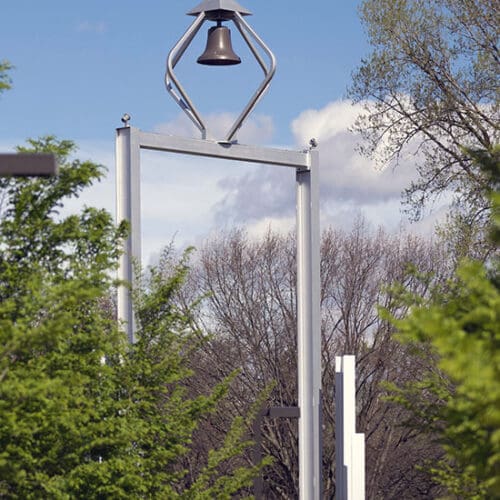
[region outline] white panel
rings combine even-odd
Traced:
[[[351,472],[352,494],[349,498],[353,500],[364,500],[365,496],[365,437],[363,433],[357,433],[353,435],[352,444],[352,456],[353,458]]]
[[[364,434],[355,434],[356,417],[355,356],[351,355],[344,356],[336,356],[335,361],[336,365],[335,384],[336,395],[335,399],[336,409],[336,426],[335,430],[336,446],[336,500],[365,500],[365,457]]]
[[[343,379],[342,364],[343,358],[340,356],[335,356],[335,403],[336,407],[335,430],[336,469],[336,500],[344,500],[346,497],[346,483],[344,471],[344,450],[345,446],[344,437],[343,402]]]

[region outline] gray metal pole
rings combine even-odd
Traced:
[[[320,430],[319,407],[321,367],[319,320],[319,244],[318,173],[318,157],[316,152],[310,152],[310,169],[297,169],[296,181],[297,187],[297,313],[298,347],[298,384],[300,415],[299,422],[299,491],[301,500],[319,500],[321,488],[320,459]]]
[[[311,210],[310,214],[311,220],[311,275],[312,319],[311,331],[313,342],[313,392],[314,432],[314,461],[316,498],[322,498],[322,424],[321,405],[322,371],[321,340],[321,310],[320,249],[320,214],[319,201],[320,197],[319,182],[319,152],[311,149],[310,153],[311,161],[310,169],[311,183]]]
[[[130,224],[130,233],[125,243],[124,251],[120,259],[118,273],[118,279],[125,283],[118,287],[117,302],[117,310],[118,320],[123,323],[130,342],[134,343],[135,323],[130,287],[134,280],[134,262],[140,263],[141,253],[140,204],[140,153],[139,130],[132,127],[117,128],[116,143],[116,221],[128,220]]]

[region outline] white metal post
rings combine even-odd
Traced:
[[[299,425],[299,493],[302,500],[319,500],[321,491],[320,408],[320,392],[321,376],[319,278],[319,202],[318,159],[317,152],[309,152],[310,160],[309,169],[297,169],[296,181],[297,185],[297,313],[298,357],[298,387],[300,412]]]
[[[336,500],[365,500],[365,467],[364,434],[355,432],[356,416],[355,379],[355,356],[351,355],[335,356],[335,389],[336,417],[335,428],[336,450]]]
[[[130,232],[125,244],[124,251],[120,259],[118,273],[118,279],[125,283],[118,287],[117,302],[117,313],[119,322],[123,322],[130,342],[134,342],[135,322],[130,288],[134,281],[134,262],[140,263],[141,253],[140,204],[140,153],[139,130],[132,127],[117,128],[116,143],[116,219],[118,223],[125,219],[130,222]]]
[[[315,478],[316,498],[323,498],[322,483],[322,418],[321,411],[322,407],[321,400],[322,375],[321,334],[321,304],[320,253],[320,212],[319,201],[320,197],[319,168],[319,151],[310,149],[311,195],[311,257],[312,279],[311,287],[312,305],[312,328],[311,333],[313,340],[313,389],[314,433],[314,442]]]

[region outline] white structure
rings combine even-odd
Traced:
[[[335,426],[336,448],[336,500],[365,500],[365,457],[364,434],[355,432],[356,415],[355,360],[355,355],[335,356],[336,369],[335,384],[336,421]]]
[[[321,391],[320,276],[319,182],[319,159],[315,139],[310,140],[311,148],[300,151],[291,151],[237,144],[236,133],[268,88],[276,68],[276,61],[272,52],[244,19],[250,12],[233,0],[204,0],[187,14],[196,18],[168,55],[165,82],[167,91],[200,131],[202,139],[191,139],[144,132],[129,125],[130,116],[126,115],[121,119],[126,126],[116,130],[117,220],[130,220],[131,230],[119,268],[119,279],[133,284],[133,263],[141,260],[140,201],[140,150],[143,149],[210,157],[294,168],[296,172],[297,226],[297,319],[299,427],[299,487],[301,500],[320,500],[321,484],[321,427],[320,423]],[[218,23],[208,31],[209,39],[202,63],[213,65],[236,64],[239,60],[232,52],[228,30],[222,23],[233,23],[264,73],[264,78],[235,122],[222,140],[213,140],[200,114],[175,74],[174,69],[205,21]],[[121,286],[118,291],[118,318],[125,323],[130,341],[134,342],[135,329],[133,307],[129,288]],[[261,50],[268,57],[268,64],[261,55]],[[221,38],[213,39],[217,32]]]
[[[131,232],[125,244],[125,251],[121,258],[118,276],[121,281],[134,283],[134,262],[141,261],[140,179],[140,149],[195,155],[293,168],[296,172],[297,224],[297,309],[299,416],[299,479],[301,500],[319,500],[321,488],[320,403],[321,392],[320,319],[319,188],[319,154],[314,148],[298,151],[283,150],[206,140],[184,138],[146,132],[130,126],[117,129],[116,141],[117,221],[128,220],[131,224]],[[135,340],[135,322],[130,290],[127,286],[119,286],[117,306],[119,320],[123,322],[131,342]]]

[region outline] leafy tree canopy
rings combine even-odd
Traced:
[[[236,458],[249,443],[244,438],[245,422],[237,420],[218,449],[211,451],[198,476],[190,477],[180,461],[190,450],[192,435],[199,422],[211,413],[225,393],[229,379],[195,398],[189,396],[186,383],[191,374],[186,361],[188,354],[199,344],[200,334],[193,327],[190,315],[179,311],[173,304],[172,296],[181,285],[187,269],[187,260],[180,261],[168,279],[153,271],[148,286],[138,298],[139,341],[131,347],[117,324],[114,312],[112,271],[116,266],[121,241],[128,231],[125,223],[116,227],[107,211],[86,207],[78,214],[63,216],[60,211],[65,200],[82,194],[82,190],[103,175],[103,168],[91,162],[70,159],[75,149],[74,143],[49,136],[32,141],[21,151],[54,153],[58,157],[60,172],[58,177],[47,179],[1,179],[3,210],[0,226],[0,428],[0,497],[25,499],[44,498],[187,498],[192,499],[229,498],[249,484],[260,467],[244,467]]]
[[[4,60],[0,62],[0,94],[4,91],[10,89],[11,87],[11,80],[9,76],[9,72],[12,68],[12,66],[8,61]]]
[[[407,424],[433,435],[441,442],[444,452],[443,459],[438,463],[428,465],[435,479],[446,487],[450,493],[460,498],[500,498],[500,365],[500,298],[499,261],[497,255],[485,265],[475,261],[464,261],[458,270],[456,280],[448,284],[446,289],[436,289],[428,302],[410,295],[406,297],[408,303],[414,307],[404,320],[393,320],[399,330],[399,339],[413,346],[424,357],[434,356],[436,360],[435,369],[426,370],[415,380],[397,388],[393,387],[393,399],[407,408],[412,416]],[[484,169],[493,186],[497,187],[500,180],[500,166],[497,152],[477,152],[468,152]],[[492,213],[491,234],[497,246],[499,241],[499,217],[500,201],[497,188],[490,191],[493,206]]]

